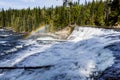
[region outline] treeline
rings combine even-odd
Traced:
[[[79,3],[80,2],[75,2],[71,4],[69,4],[69,7],[65,6],[56,7],[54,8],[53,6],[49,8],[43,8],[37,7],[33,9],[28,8],[26,9],[16,10],[18,9],[10,9],[6,10],[2,9],[0,12],[0,26],[3,27],[10,27],[16,31],[19,32],[31,32],[31,31],[36,29],[44,25],[49,25],[49,31],[54,31],[62,29],[67,26],[70,25],[76,24],[81,26],[85,25],[96,26],[112,26],[116,24],[120,24],[120,0],[112,0],[114,1],[109,0],[105,1],[99,0],[94,1],[94,0],[91,2],[85,2],[85,4],[84,5]]]

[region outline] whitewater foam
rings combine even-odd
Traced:
[[[100,72],[104,71],[106,68],[112,66],[113,62],[114,64],[114,59],[113,55],[111,51],[107,49],[104,49],[104,47],[108,45],[111,39],[110,38],[106,38],[107,35],[112,34],[117,34],[120,32],[116,32],[112,30],[108,30],[95,28],[81,27],[75,27],[74,31],[71,34],[68,38],[66,42],[60,42],[48,44],[38,44],[35,39],[33,42],[29,41],[27,42],[30,43],[30,44],[28,48],[20,52],[16,53],[17,55],[15,58],[2,62],[2,59],[0,62],[0,66],[40,66],[51,65],[51,68],[49,69],[44,69],[32,70],[32,73],[29,72],[31,71],[23,70],[13,70],[4,72],[4,73],[1,77],[0,75],[0,79],[19,80],[70,80],[86,80],[91,79],[90,77],[95,71],[96,73],[96,75]]]

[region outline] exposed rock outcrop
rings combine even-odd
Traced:
[[[75,26],[73,25],[69,25],[71,26],[68,26],[62,30],[54,33],[59,36],[61,39],[65,39],[71,34],[74,29]]]

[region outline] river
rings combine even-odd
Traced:
[[[16,33],[11,31],[12,30],[0,29],[0,68],[6,68],[4,69],[0,69],[0,80],[110,80],[119,80],[120,76],[120,67],[119,69],[120,63],[120,53],[119,55],[120,47],[120,33],[119,31],[97,28],[79,27],[75,27],[75,28],[71,34],[68,38],[64,40],[55,38],[50,36],[45,36],[43,37],[34,34],[33,39],[32,37],[27,39],[22,39],[21,34]],[[9,68],[11,69],[6,69]]]

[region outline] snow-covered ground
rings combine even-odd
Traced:
[[[5,70],[0,70],[0,80],[93,80],[93,76],[97,76],[102,72],[109,67],[111,67],[114,63],[115,58],[112,51],[105,47],[107,47],[115,42],[119,42],[120,41],[118,37],[115,38],[113,37],[120,34],[120,32],[115,31],[111,30],[100,29],[96,28],[80,27],[75,27],[74,31],[72,33],[68,38],[68,39],[61,42],[62,41],[52,39],[52,41],[41,41],[46,39],[47,38],[43,39],[39,38],[39,37],[33,40],[34,39],[20,40],[20,41],[22,44],[18,46],[21,46],[21,50],[14,53],[14,55],[9,56],[11,57],[5,57],[4,55],[3,59],[0,59],[0,67],[17,67],[46,66],[50,65],[50,67],[48,68],[32,69],[25,69]],[[0,44],[3,43],[5,42],[1,42]],[[47,40],[49,38],[48,36]]]

